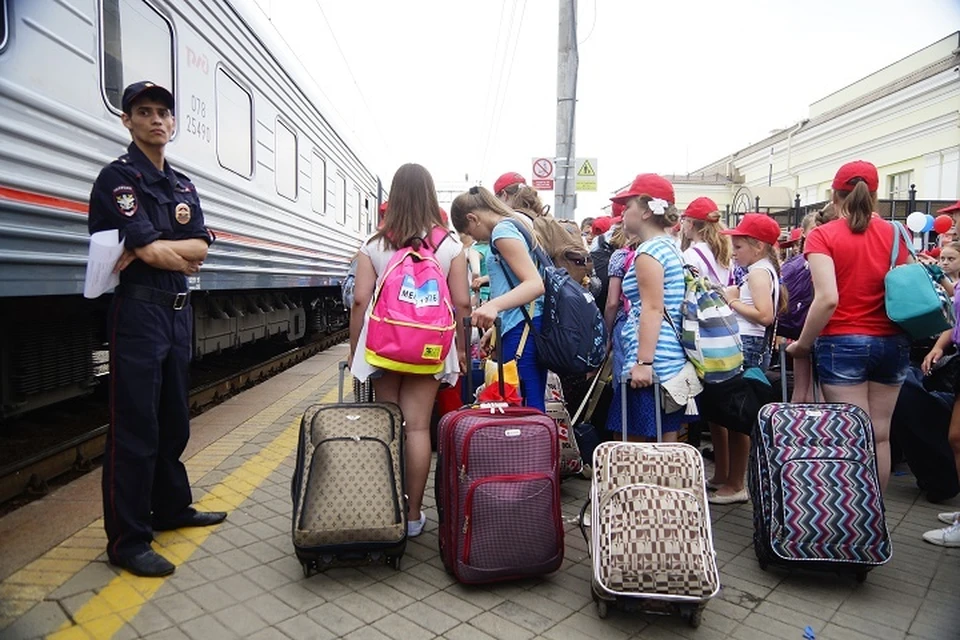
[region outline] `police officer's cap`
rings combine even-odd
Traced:
[[[125,88],[122,99],[122,111],[127,114],[130,114],[131,107],[134,101],[143,96],[148,96],[156,99],[173,111],[175,104],[173,95],[165,88],[155,83],[148,81],[140,81],[129,85]]]

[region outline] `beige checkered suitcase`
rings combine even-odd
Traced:
[[[589,546],[593,563],[592,592],[601,618],[605,618],[611,605],[627,610],[680,614],[694,627],[698,627],[707,601],[718,593],[720,584],[712,535],[702,458],[696,448],[683,443],[648,443],[604,442],[594,451],[593,474],[589,506],[591,510]],[[621,393],[622,405],[626,403],[626,395]],[[659,399],[659,384],[654,395]],[[658,441],[662,431],[658,423]]]
[[[403,418],[399,407],[392,403],[343,403],[343,386],[347,362],[340,363],[340,391],[338,404],[311,405],[306,409],[302,421],[295,469],[291,484],[293,507],[293,544],[306,576],[332,566],[385,561],[398,570],[406,545],[406,504],[404,490]]]

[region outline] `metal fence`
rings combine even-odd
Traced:
[[[955,200],[929,199],[917,199],[915,185],[911,185],[908,199],[882,199],[878,201],[878,213],[885,219],[905,222],[907,216],[912,212],[919,211],[927,214],[936,215],[936,211],[955,203]],[[800,226],[802,219],[809,213],[820,212],[830,201],[801,205],[799,195],[797,195],[794,205],[791,209],[764,207],[758,196],[755,200],[753,212],[765,213],[773,218],[784,228],[788,230]],[[729,226],[735,226],[746,211],[731,211],[731,207],[727,205],[725,222]]]

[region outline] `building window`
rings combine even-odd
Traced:
[[[148,80],[165,87],[175,95],[173,61],[173,38],[171,24],[145,0],[102,0],[102,20],[103,72],[104,92],[108,102],[117,112],[121,112],[121,101],[124,88],[134,82]],[[6,27],[6,15],[4,2],[3,36],[5,41]]]
[[[896,174],[893,174],[888,177],[888,189],[889,199],[908,199],[910,187],[913,181],[913,170]]]
[[[326,173],[326,164],[324,159],[314,151],[311,164],[311,206],[314,211],[321,214],[325,214],[326,210],[326,198],[327,194]]]
[[[281,121],[277,119],[276,134],[275,165],[277,190],[279,194],[292,200],[296,200],[298,195],[297,166],[297,141],[295,133]]]
[[[221,166],[246,178],[251,177],[253,164],[252,109],[252,98],[249,92],[241,86],[222,68],[218,68],[216,79],[217,102],[216,107],[217,153]]]

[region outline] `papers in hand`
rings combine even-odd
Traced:
[[[91,237],[89,251],[83,295],[87,298],[96,298],[119,284],[119,274],[114,272],[114,268],[124,249],[124,244],[120,239],[118,229],[95,232]]]

